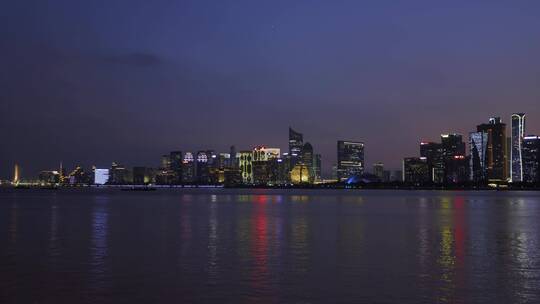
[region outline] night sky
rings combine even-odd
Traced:
[[[365,141],[367,166],[382,160],[388,168],[399,168],[402,157],[418,155],[419,140],[437,140],[442,132],[458,132],[466,135],[491,116],[501,116],[507,124],[512,112],[527,112],[527,134],[540,134],[540,1],[457,0],[453,1],[262,1],[246,0],[224,1],[140,1],[136,0],[114,1],[7,1],[3,2],[0,13],[0,178],[11,178],[14,162],[21,164],[23,178],[37,175],[39,170],[56,168],[61,159],[69,169],[76,164],[108,167],[113,160],[128,165],[158,166],[160,155],[172,150],[191,151],[202,149],[227,150],[232,143],[240,150],[262,144],[287,150],[288,125],[299,131],[323,157],[323,168],[327,175],[336,158],[336,139]]]

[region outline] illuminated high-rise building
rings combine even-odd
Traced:
[[[461,134],[453,133],[449,134],[441,134],[441,148],[443,163],[443,177],[441,181],[444,183],[457,183],[466,181],[468,177],[463,178],[468,172],[466,156],[466,147]]]
[[[506,168],[507,176],[507,180],[510,181],[511,181],[512,159],[512,153],[511,151],[512,147],[511,136],[508,136],[507,134],[506,143],[506,155],[508,156],[507,159],[506,164],[507,170]]]
[[[110,173],[109,169],[102,169],[94,168],[94,184],[99,185],[103,185],[109,182],[109,178],[110,176],[109,171]]]
[[[299,163],[295,165],[291,171],[290,175],[290,179],[293,184],[306,184],[311,183],[312,178],[311,180],[310,172],[309,168],[304,164],[303,163]]]
[[[493,118],[490,118],[488,123],[479,125],[477,127],[477,132],[482,132],[487,133],[487,143],[486,158],[487,176],[488,180],[497,181],[506,180],[507,175],[506,171],[507,167],[506,163],[507,159],[506,150],[506,126],[498,116]]]
[[[510,166],[510,180],[513,182],[519,182],[523,181],[523,160],[522,156],[523,140],[525,133],[525,113],[514,113],[511,117],[511,142],[510,157],[511,161]]]
[[[470,157],[469,161],[470,167],[469,172],[470,176],[470,180],[474,182],[485,182],[487,178],[487,157],[488,137],[488,133],[484,132],[471,132],[469,140]]]
[[[343,140],[337,142],[337,175],[338,181],[345,181],[349,178],[356,175],[362,175],[364,171],[364,143],[360,142],[348,141],[341,141]]]
[[[229,153],[219,153],[217,159],[217,164],[216,166],[221,169],[230,168],[231,166],[231,154]]]
[[[293,167],[301,158],[303,145],[303,135],[300,133],[295,131],[291,128],[289,126],[289,154],[291,158],[291,163]]]
[[[310,182],[313,182],[315,177],[313,167],[314,167],[313,163],[314,159],[313,147],[312,146],[309,142],[307,142],[303,145],[302,149],[301,162],[305,165],[306,165],[308,169],[310,172]]]
[[[253,161],[267,161],[270,159],[276,158],[280,158],[280,149],[278,148],[268,148],[264,146],[259,146],[254,148],[252,152],[253,154]]]
[[[59,168],[59,179],[60,183],[64,183],[64,179],[66,176],[66,172],[64,166],[63,168],[63,163],[61,160]]]
[[[420,142],[420,156],[426,158],[427,163],[430,176],[430,180],[436,183],[441,183],[444,178],[444,158],[443,147],[441,143],[427,142]]]
[[[455,184],[458,183],[467,183],[470,179],[469,169],[470,165],[469,157],[462,155],[455,155],[445,159],[445,183]]]
[[[263,146],[259,146],[254,148],[252,152],[252,179],[254,184],[261,185],[265,185],[271,183],[272,171],[271,160],[280,158],[280,148],[268,148]]]
[[[187,184],[194,183],[196,179],[195,166],[195,160],[192,152],[186,152],[183,157],[182,166],[182,183]]]
[[[523,176],[523,182],[540,184],[540,136],[534,136],[525,136],[523,139],[522,154]]]
[[[465,155],[465,144],[463,141],[461,134],[452,133],[448,134],[441,134],[441,143],[425,142],[420,142],[420,157],[426,157],[432,182],[437,183],[454,183],[458,180],[457,176],[462,176],[463,174],[461,168],[458,172],[454,171],[461,167],[458,164],[463,162]]]
[[[210,155],[206,152],[208,151],[198,151],[197,153],[196,166],[196,170],[197,182],[200,184],[206,184],[210,183],[209,157]]]
[[[14,167],[14,172],[12,182],[14,184],[16,184],[20,182],[20,169],[18,164],[15,164]]]
[[[273,159],[271,163],[271,170],[272,178],[271,180],[277,184],[291,184],[290,176],[291,177],[290,173],[292,170],[291,163],[292,165],[291,157],[288,152],[284,152],[282,157],[277,159]]]
[[[461,134],[452,133],[450,134],[441,134],[441,144],[444,157],[452,157],[458,155],[465,155],[465,144],[463,141]]]
[[[404,182],[419,185],[431,182],[431,178],[429,170],[429,166],[426,157],[409,157],[403,159],[402,169],[403,169],[402,173],[403,175],[402,179]]]
[[[242,178],[242,182],[245,184],[252,184],[253,182],[253,170],[252,166],[253,162],[253,155],[252,151],[240,151],[239,160],[239,167],[241,174]]]

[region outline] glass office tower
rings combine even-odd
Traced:
[[[525,132],[525,113],[514,113],[511,117],[512,130],[511,131],[511,149],[510,151],[511,155],[510,178],[512,182],[519,182],[523,181],[523,162],[522,153],[523,139]]]

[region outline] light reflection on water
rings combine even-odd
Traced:
[[[104,292],[105,291],[110,288],[111,282],[107,278],[111,271],[109,267],[107,259],[109,254],[108,241],[109,217],[108,211],[109,205],[109,196],[96,196],[95,199],[92,211],[91,232],[90,261],[89,266],[90,266],[88,279],[89,289],[97,291],[96,297],[101,297]]]
[[[208,229],[209,233],[208,238],[208,260],[207,271],[209,275],[209,283],[213,284],[217,282],[219,271],[219,266],[217,257],[218,237],[218,219],[217,214],[218,210],[217,201],[217,196],[212,194],[211,199],[209,214],[209,225]]]
[[[136,194],[111,193],[58,194],[40,193],[30,196],[19,195],[0,204],[4,236],[1,240],[0,289],[8,290],[7,302],[35,302],[38,293],[43,303],[52,303],[59,292],[63,299],[99,303],[120,301],[169,302],[176,300],[193,303],[252,302],[268,303],[285,302],[325,303],[332,302],[444,303],[531,303],[540,301],[540,195],[525,193],[508,194],[473,192],[405,192],[265,191],[193,191]],[[22,275],[24,279],[15,282],[5,279]],[[129,296],[136,289],[138,297]],[[37,290],[34,294],[22,291]]]

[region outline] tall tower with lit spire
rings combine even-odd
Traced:
[[[14,167],[14,173],[12,183],[14,184],[18,184],[20,180],[20,169],[18,164],[15,164]]]
[[[63,167],[63,163],[61,160],[60,164],[59,173],[59,182],[62,183],[63,183],[65,172]]]
[[[522,153],[523,139],[525,135],[525,113],[514,113],[511,117],[512,126],[511,135],[511,148],[510,179],[513,182],[523,182],[523,164]]]

